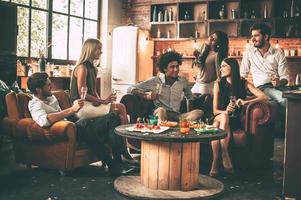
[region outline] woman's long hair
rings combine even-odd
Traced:
[[[229,40],[227,34],[222,31],[215,31],[211,34],[216,34],[217,36],[217,42],[214,51],[218,53],[217,56],[217,63],[219,67],[222,61],[222,60],[228,56],[229,44]],[[205,63],[205,61],[208,55],[210,50],[210,46],[206,46],[203,54],[200,56],[199,61],[201,65],[202,69],[204,67]]]
[[[242,84],[241,83],[240,72],[239,65],[236,59],[234,58],[225,58],[223,61],[228,64],[231,68],[231,92],[233,96],[237,96],[238,97],[243,89],[244,89]]]
[[[85,41],[82,47],[80,57],[77,62],[76,65],[76,66],[83,63],[88,60],[91,60],[94,56],[95,49],[97,48],[97,45],[101,44],[100,40],[91,38],[90,38],[86,40]]]

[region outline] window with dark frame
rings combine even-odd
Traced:
[[[18,26],[17,49],[17,55],[20,57],[31,57],[38,58],[43,54],[48,60],[72,61],[78,59],[83,41],[88,38],[99,38],[99,0],[1,0],[17,4],[18,8]]]

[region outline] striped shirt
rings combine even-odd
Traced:
[[[241,65],[240,69],[240,73],[242,77],[246,78],[249,72],[252,74],[253,80],[254,85],[257,87],[271,82],[271,76],[276,76],[280,78],[280,79],[284,79],[289,80],[289,75],[288,70],[287,61],[284,54],[282,50],[277,48],[270,47],[267,52],[262,56],[258,49],[254,47],[248,48],[244,54]]]
[[[159,96],[159,98],[155,100],[154,101],[155,106],[158,107],[162,107],[166,109],[167,110],[172,111],[179,112],[180,108],[181,102],[184,96],[188,99],[193,99],[192,94],[189,87],[188,82],[184,77],[178,77],[178,80],[175,81],[172,86],[167,85],[165,81],[165,74],[161,73],[159,75],[145,81],[137,84],[128,88],[128,93],[130,93],[134,90],[138,90],[140,92],[147,92],[151,91],[158,92]]]

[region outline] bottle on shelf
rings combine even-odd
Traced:
[[[295,1],[293,0],[291,2],[290,13],[290,17],[294,17],[295,15]]]
[[[164,20],[165,22],[169,21],[168,13],[167,8],[164,12]]]
[[[168,13],[169,17],[169,21],[173,21],[173,12],[172,8],[170,8]]]
[[[256,10],[252,10],[251,15],[251,19],[255,19],[256,18],[255,11]]]
[[[46,66],[46,61],[43,53],[40,52],[39,55],[40,53],[40,57],[38,61],[39,67],[39,71],[41,72],[45,72]]]
[[[168,30],[167,33],[167,38],[170,38],[171,36],[171,30]]]
[[[203,11],[203,20],[207,20],[207,18],[206,11]]]
[[[248,18],[248,11],[245,10],[244,13],[243,17],[244,15],[244,18]]]
[[[186,9],[184,16],[184,20],[189,20],[189,15],[187,10]]]
[[[158,14],[158,22],[162,22],[163,20],[163,15],[161,11],[159,11]]]
[[[199,33],[197,29],[195,31],[195,39],[199,38]]]
[[[288,17],[288,13],[287,10],[284,10],[283,15],[284,18],[287,18]]]
[[[280,41],[276,40],[275,48],[278,49],[280,48],[279,42]]]
[[[237,11],[235,9],[231,9],[231,15],[232,19],[236,19],[237,17]]]
[[[225,16],[226,13],[225,12],[225,7],[223,4],[219,12],[219,14],[220,19],[225,19],[226,14]]]
[[[160,28],[158,28],[157,33],[157,38],[161,38],[161,33]]]
[[[155,22],[157,21],[157,10],[156,6],[154,6],[152,18],[152,21]]]
[[[267,18],[268,17],[267,14],[267,5],[265,3],[264,7],[263,18]]]

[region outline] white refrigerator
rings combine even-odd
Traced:
[[[117,100],[119,101],[126,92],[128,87],[139,82],[147,79],[153,76],[153,59],[152,59],[154,48],[154,42],[149,40],[149,35],[148,31],[144,31],[135,26],[121,26],[113,29],[112,42],[112,88],[117,91]]]

